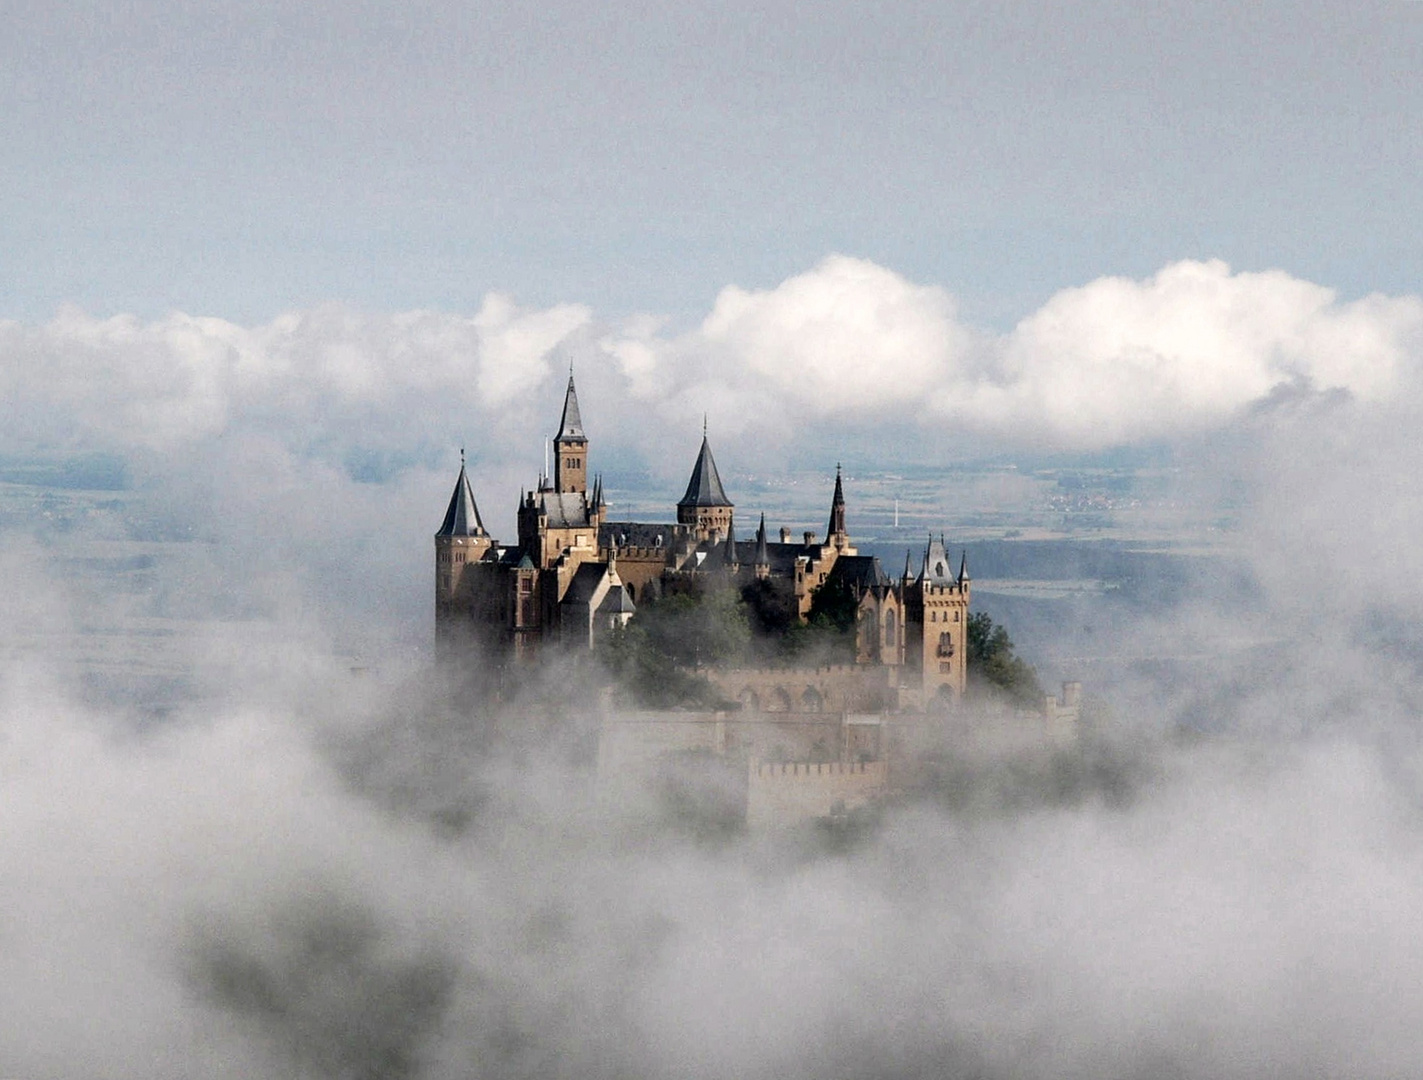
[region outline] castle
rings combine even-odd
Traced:
[[[484,528],[463,459],[446,515],[435,537],[437,649],[457,656],[463,642],[478,642],[488,655],[519,660],[550,650],[596,649],[604,635],[630,621],[638,606],[662,595],[754,586],[762,602],[780,609],[787,621],[806,621],[817,590],[831,587],[850,594],[857,608],[853,664],[803,671],[790,680],[783,669],[707,673],[731,699],[756,712],[897,711],[960,698],[966,686],[965,637],[971,587],[964,558],[954,570],[941,539],[928,541],[917,575],[907,559],[902,577],[891,579],[874,556],[859,555],[849,535],[843,482],[838,466],[824,540],[807,530],[797,542],[784,527],[773,541],[762,513],[753,539],[737,540],[734,506],[721,481],[705,430],[684,495],[676,505],[676,523],[611,521],[600,478],[589,484],[589,445],[571,372],[558,431],[553,441],[553,470],[522,496],[517,515],[517,544],[503,546]]]
[[[706,667],[701,671],[729,707],[705,711],[675,709],[658,712],[604,709],[598,738],[597,784],[615,803],[633,802],[672,783],[685,803],[688,787],[709,792],[739,822],[755,829],[835,816],[911,787],[949,724],[964,745],[984,738],[1056,742],[1075,733],[1080,701],[1078,684],[1065,684],[1062,699],[1048,696],[1039,712],[1000,713],[997,731],[985,730],[983,718],[950,708],[965,695],[970,582],[965,558],[953,569],[942,539],[928,541],[916,572],[908,557],[901,577],[887,576],[876,557],[858,554],[849,533],[843,479],[837,466],[825,538],[806,531],[797,543],[784,527],[772,541],[762,513],[752,539],[738,540],[733,503],[727,496],[705,431],[673,523],[611,521],[600,478],[589,485],[589,444],[571,372],[553,454],[553,469],[519,499],[517,543],[505,546],[490,536],[480,517],[464,461],[436,540],[436,651],[457,664],[479,649],[501,675],[518,679],[522,663],[547,653],[588,652],[658,597],[735,589],[778,612],[782,626],[806,621],[822,589],[854,604],[854,647],[846,662],[827,666]]]

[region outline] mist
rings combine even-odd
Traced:
[[[1407,436],[1419,412],[1412,299],[1364,306],[1385,314],[1346,367],[1327,368],[1312,347],[1179,417],[1124,416],[1119,432],[1171,441],[1181,497],[1203,505],[1227,488],[1240,507],[1233,545],[1254,586],[1239,604],[1190,592],[1168,605],[1119,609],[1114,639],[1199,642],[1205,661],[1168,673],[1147,666],[1099,687],[1079,743],[996,748],[965,739],[944,745],[937,779],[848,830],[809,825],[767,834],[689,828],[656,794],[609,805],[586,764],[603,705],[556,666],[507,706],[495,706],[428,663],[430,536],[453,474],[437,427],[497,413],[500,391],[460,378],[462,399],[391,377],[402,349],[354,345],[348,323],[309,354],[350,361],[260,369],[280,349],[193,354],[152,344],[172,331],[130,326],[148,356],[189,356],[212,409],[160,404],[127,345],[85,354],[54,329],[8,327],[8,372],[22,408],[7,437],[11,457],[78,448],[120,456],[128,479],[86,502],[52,500],[0,538],[5,649],[0,661],[0,1074],[29,1077],[867,1076],[1399,1076],[1423,1062],[1417,923],[1423,908],[1423,614],[1412,529],[1423,470]],[[699,340],[649,341],[641,412],[672,431],[694,397]],[[704,331],[752,372],[768,329],[746,322],[819,280],[771,298],[731,299]],[[588,316],[578,310],[527,338],[528,387],[554,386]],[[908,442],[942,420],[855,397],[855,371],[828,401]],[[495,426],[486,439],[493,517],[540,450],[502,446]],[[1079,447],[1081,430],[1034,388],[1013,405],[1042,421],[1020,445]],[[1321,319],[1355,326],[1368,312],[1290,285],[1312,314],[1258,347],[1265,358]],[[148,692],[114,693],[116,659],[140,631]],[[982,343],[957,332],[929,335],[928,372]],[[784,388],[790,434],[821,432],[824,413]],[[725,438],[748,462],[782,445],[751,425]],[[592,369],[585,416],[626,377],[611,362]],[[53,349],[75,385],[25,375],[36,350]],[[133,564],[86,563],[85,543],[109,537]],[[508,431],[548,407],[534,395],[508,407]],[[382,475],[352,470],[351,450],[379,449]],[[938,319],[953,307],[931,288],[911,288]],[[111,375],[105,398],[86,389],[85,363]],[[164,535],[183,535],[182,560],[152,553]],[[1188,354],[1159,347],[1181,378],[1195,370]],[[1040,385],[996,368],[982,385]],[[1208,267],[1193,272],[1229,292],[1232,278]],[[644,434],[612,437],[632,459]],[[991,437],[1011,445],[1013,423],[1001,420]],[[860,267],[871,296],[888,280]],[[78,320],[101,340],[117,330]]]

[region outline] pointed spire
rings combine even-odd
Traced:
[[[907,585],[912,580],[911,567],[911,552],[907,547],[906,552],[906,558],[902,578],[902,582]]]
[[[725,493],[705,434],[686,492],[678,504],[679,507],[729,507],[733,506]]]
[[[957,580],[959,585],[961,586],[970,580],[968,575],[967,566],[967,561],[966,548],[962,553],[960,567]]]
[[[581,440],[586,438],[582,425],[571,365],[570,373],[559,431],[555,441],[559,442],[576,439]]]
[[[754,566],[759,567],[769,567],[770,562],[767,539],[765,516],[763,511],[760,518],[760,522],[756,536],[756,545],[754,559]]]
[[[737,565],[736,539],[734,529],[734,518],[728,521],[726,538],[723,550],[723,566],[729,569],[734,569]]]
[[[837,462],[836,478],[827,533],[827,538],[846,534],[845,519],[845,501],[842,482],[841,467]]]
[[[487,535],[481,520],[466,471],[463,448],[461,451],[461,465],[456,484],[445,517],[436,536],[474,536],[479,537]]]

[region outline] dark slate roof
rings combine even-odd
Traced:
[[[605,547],[620,547],[624,546],[671,549],[674,545],[676,527],[670,524],[627,522],[606,522],[601,527],[599,533],[599,544]]]
[[[759,527],[757,531],[753,558],[755,566],[768,566],[770,562],[767,540],[765,516],[762,512]]]
[[[548,526],[552,528],[569,528],[590,527],[590,522],[587,501],[582,492],[565,492],[541,491],[536,494],[537,504],[546,513]]]
[[[598,614],[636,614],[636,608],[623,585],[614,585],[608,591],[597,610]]]
[[[577,569],[564,595],[563,604],[588,604],[606,575],[607,563],[583,562]]]
[[[677,505],[681,507],[686,506],[713,507],[732,507],[733,505],[726,496],[714,462],[707,438],[704,436],[701,446],[686,492]]]
[[[436,536],[483,536],[487,535],[479,515],[465,467],[462,462],[455,488],[442,524]]]
[[[852,556],[843,555],[837,558],[827,579],[827,584],[842,582],[858,588],[888,587],[893,583],[884,572],[877,557],[856,555]]]
[[[558,440],[586,438],[582,425],[573,376],[570,370],[570,374],[559,431],[556,437]]]
[[[956,580],[953,569],[942,538],[937,539],[931,538],[925,552],[925,561],[921,579],[933,585],[945,586],[954,584]]]

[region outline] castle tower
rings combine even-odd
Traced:
[[[925,549],[922,568],[917,579],[905,587],[905,613],[907,626],[906,661],[910,669],[919,671],[925,704],[947,696],[961,698],[966,688],[967,621],[970,598],[970,586],[964,553],[957,574],[953,570],[942,538],[931,538]]]
[[[472,580],[472,566],[480,560],[492,544],[492,539],[482,523],[465,467],[464,453],[461,449],[461,465],[457,480],[444,520],[435,536],[437,637],[443,632],[449,619],[458,614],[467,613],[471,602]]]
[[[582,425],[573,376],[571,370],[558,434],[554,440],[554,491],[558,493],[587,492],[587,464],[588,444]]]
[[[766,530],[765,515],[763,511],[756,535],[756,545],[753,560],[754,575],[758,579],[765,579],[769,577],[771,569]]]
[[[725,535],[730,531],[734,506],[725,494],[704,430],[702,444],[685,493],[677,505],[677,519],[680,524],[692,527],[698,540],[710,540],[716,535]]]
[[[837,463],[836,479],[827,531],[827,543],[839,550],[845,549],[849,543],[845,520],[846,506],[843,489],[840,465]]]

